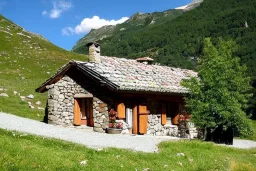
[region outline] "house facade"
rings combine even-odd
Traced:
[[[121,58],[100,56],[100,45],[96,43],[88,43],[89,53],[88,62],[78,61],[72,61],[60,68],[58,72],[41,85],[36,91],[42,93],[48,90],[48,97],[46,113],[45,117],[48,123],[67,126],[74,125],[85,125],[93,127],[94,131],[101,132],[105,132],[109,125],[109,109],[116,109],[118,117],[122,122],[126,123],[125,129],[127,133],[138,134],[167,135],[177,134],[178,115],[184,113],[184,95],[189,91],[180,85],[181,80],[196,76],[197,75],[194,71],[158,65],[154,65],[152,59],[146,57],[135,60]]]

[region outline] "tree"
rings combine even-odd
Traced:
[[[197,127],[204,129],[216,127],[220,125],[226,127],[232,127],[235,131],[241,135],[247,135],[252,134],[251,122],[247,117],[245,111],[247,107],[247,101],[251,95],[247,93],[250,89],[250,79],[246,74],[246,66],[241,66],[238,57],[234,57],[232,56],[236,48],[236,44],[232,41],[225,41],[219,38],[217,45],[214,46],[208,37],[204,42],[203,56],[198,60],[198,78],[192,78],[188,80],[184,80],[181,84],[190,90],[190,94],[185,99],[188,108],[192,114],[192,120]]]

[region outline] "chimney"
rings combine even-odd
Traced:
[[[100,55],[100,46],[99,44],[95,42],[91,42],[90,44],[89,42],[86,46],[88,47],[89,54],[88,55],[88,61],[92,63],[99,63],[101,62]]]
[[[137,62],[146,64],[151,65],[154,61],[155,60],[149,57],[140,57],[142,58],[137,58],[136,60]]]

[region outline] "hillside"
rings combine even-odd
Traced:
[[[143,30],[146,28],[150,28],[150,27],[165,23],[165,22],[170,21],[182,14],[185,11],[181,10],[177,10],[173,9],[175,10],[167,10],[163,12],[145,13],[137,13],[130,17],[128,20],[121,24],[104,26],[98,29],[92,29],[89,33],[79,40],[76,44],[71,50],[78,53],[82,53],[86,54],[88,49],[84,46],[89,42],[97,41],[100,40],[119,34],[123,34],[136,31]]]
[[[43,110],[38,110],[38,107],[43,108],[45,107],[47,97],[47,93],[41,94],[35,92],[36,88],[58,70],[57,69],[72,59],[85,60],[86,56],[69,52],[56,46],[39,35],[28,32],[19,26],[0,15],[0,89],[0,93],[5,93],[10,97],[0,97],[0,111],[7,112],[35,119],[42,120],[44,112]],[[31,94],[35,97],[29,101],[29,99],[21,100],[20,96],[27,96]],[[29,108],[28,102],[31,102],[35,109]],[[39,101],[43,104],[39,105],[34,104]]]

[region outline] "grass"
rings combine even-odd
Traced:
[[[0,112],[6,112],[21,116],[38,120],[43,120],[44,110],[38,110],[35,104],[38,100],[42,102],[41,107],[45,107],[47,97],[47,93],[42,94],[35,92],[35,89],[48,79],[51,75],[55,74],[58,69],[72,59],[79,60],[87,60],[87,56],[69,52],[54,45],[50,42],[39,36],[28,32],[24,30],[1,15],[0,16],[0,81],[0,87],[6,90],[0,90],[0,93],[7,93],[10,97],[0,97]],[[32,93],[35,97],[31,102],[35,109],[30,109],[28,106],[27,102],[22,102],[19,96],[27,96]],[[13,95],[14,90],[21,94],[19,95]]]
[[[251,171],[256,170],[256,149],[245,150],[230,148],[209,143],[197,141],[163,142],[159,145],[160,151],[159,153],[150,153],[134,152],[126,150],[110,148],[99,151],[97,150],[89,149],[83,146],[58,140],[44,138],[0,129],[0,170],[137,170],[141,170],[148,168],[151,170],[206,170],[242,170]],[[87,165],[81,165],[80,162],[85,160],[87,161]],[[184,156],[178,156],[177,153],[184,153]]]
[[[251,120],[252,124],[252,127],[254,131],[254,134],[250,136],[246,137],[243,138],[246,139],[247,139],[256,141],[256,120]]]

